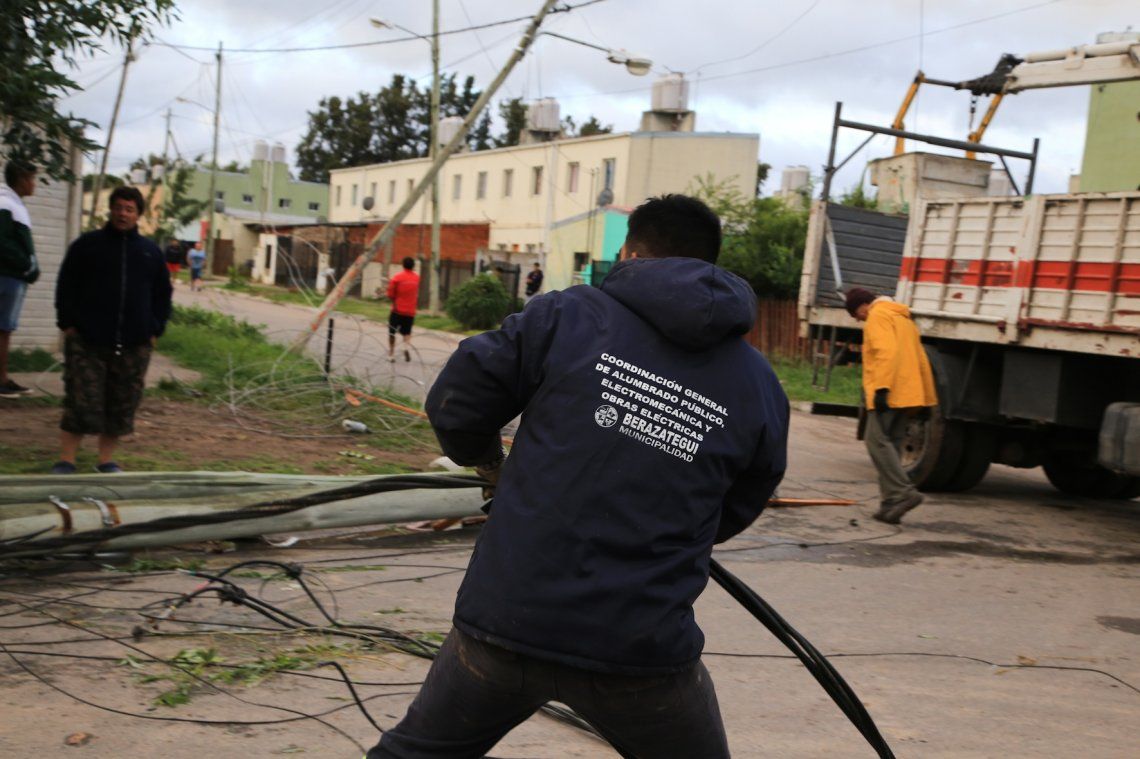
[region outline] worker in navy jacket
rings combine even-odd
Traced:
[[[98,472],[112,474],[123,470],[112,458],[122,437],[133,433],[135,414],[142,399],[145,377],[155,342],[162,335],[171,313],[172,286],[163,254],[154,243],[140,235],[136,224],[145,210],[145,200],[137,188],[120,187],[111,192],[107,225],[76,238],[66,253],[58,277],[55,300],[57,325],[64,334],[64,394],[60,459],[51,467],[54,474],[75,474],[77,456],[84,435],[98,436]]]
[[[427,413],[446,454],[497,483],[488,521],[480,536],[458,595],[452,631],[404,720],[386,734],[367,757],[478,757],[550,699],[569,704],[626,756],[711,758],[729,755],[713,686],[700,658],[704,640],[692,606],[707,584],[712,547],[747,528],[759,515],[785,472],[788,402],[767,360],[743,340],[756,315],[756,300],[747,282],[715,266],[721,238],[719,218],[701,202],[681,195],[651,199],[633,212],[621,260],[598,289],[584,286],[538,296],[497,330],[462,341],[428,395]],[[509,456],[502,465],[501,427],[521,413],[522,419]]]

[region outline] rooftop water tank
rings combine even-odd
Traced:
[[[151,166],[151,177],[153,181],[162,181],[166,173],[164,164],[155,164]]]
[[[272,162],[277,163],[285,163],[286,159],[286,150],[284,144],[280,142],[276,142],[272,147],[271,156]]]
[[[140,168],[138,169],[132,169],[129,174],[130,185],[138,185],[145,184],[147,180],[147,173],[146,169]]]
[[[663,76],[653,83],[652,90],[651,111],[665,113],[683,113],[688,112],[689,83],[681,73],[671,73]]]
[[[464,119],[458,116],[451,116],[440,119],[438,126],[437,135],[438,144],[441,146],[448,144],[455,136],[459,131],[463,123]]]
[[[259,139],[255,142],[253,150],[253,161],[264,161],[268,160],[268,152],[269,150],[267,142]]]
[[[527,113],[527,128],[532,131],[556,133],[561,130],[560,115],[560,106],[554,98],[542,98],[532,103],[529,107]]]
[[[781,173],[781,179],[780,190],[783,192],[795,192],[808,186],[810,182],[810,171],[807,166],[798,165],[785,167]]]

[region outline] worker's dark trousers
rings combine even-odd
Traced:
[[[563,702],[584,718],[625,757],[711,759],[730,756],[713,684],[706,668],[699,662],[683,672],[662,676],[631,676],[598,673],[527,657],[479,641],[454,629],[443,645],[421,689],[401,723],[384,734],[379,744],[367,753],[367,759],[451,759],[483,757],[504,736],[549,701]]]

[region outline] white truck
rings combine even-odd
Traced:
[[[967,490],[981,480],[992,461],[1019,467],[1043,466],[1050,481],[1061,491],[1090,497],[1133,498],[1140,495],[1140,192],[918,200],[907,218],[818,201],[813,206],[800,295],[800,312],[805,332],[824,340],[858,339],[858,325],[843,309],[838,290],[858,284],[891,295],[911,308],[935,372],[940,402],[931,418],[911,423],[901,454],[912,479],[925,490]]]
[[[890,129],[844,120],[838,103],[821,197],[812,207],[798,304],[803,334],[826,347],[828,377],[838,342],[861,338],[857,324],[842,308],[842,292],[856,285],[893,296],[910,307],[935,372],[940,404],[927,420],[914,419],[900,453],[912,479],[925,490],[966,490],[981,481],[992,461],[1023,468],[1040,465],[1058,490],[1087,497],[1126,498],[1140,497],[1140,192],[1032,195],[1038,146],[1024,153],[980,144],[1001,98],[1024,90],[1140,79],[1140,33],[1103,34],[1096,44],[1019,56],[1004,54],[992,73],[963,83],[933,80],[918,72]],[[919,86],[926,82],[992,98],[980,125],[963,142],[904,131],[902,122]],[[880,206],[895,209],[896,214],[828,203],[833,175],[877,134],[896,137],[895,157],[877,161]],[[972,160],[976,152],[998,157],[1010,184],[1018,192],[1006,158],[1029,160],[1024,196],[985,197],[991,164]],[[842,127],[870,134],[853,154],[836,164],[837,134]],[[967,158],[903,152],[906,139],[965,151]]]

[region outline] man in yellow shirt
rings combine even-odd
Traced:
[[[900,461],[898,450],[906,430],[907,418],[938,403],[930,363],[921,344],[920,333],[912,318],[908,307],[862,288],[852,288],[846,294],[846,309],[856,319],[865,323],[862,352],[864,401],[869,412],[864,441],[878,473],[882,506],[874,518],[896,525],[906,513],[923,502],[923,497],[908,477]]]

